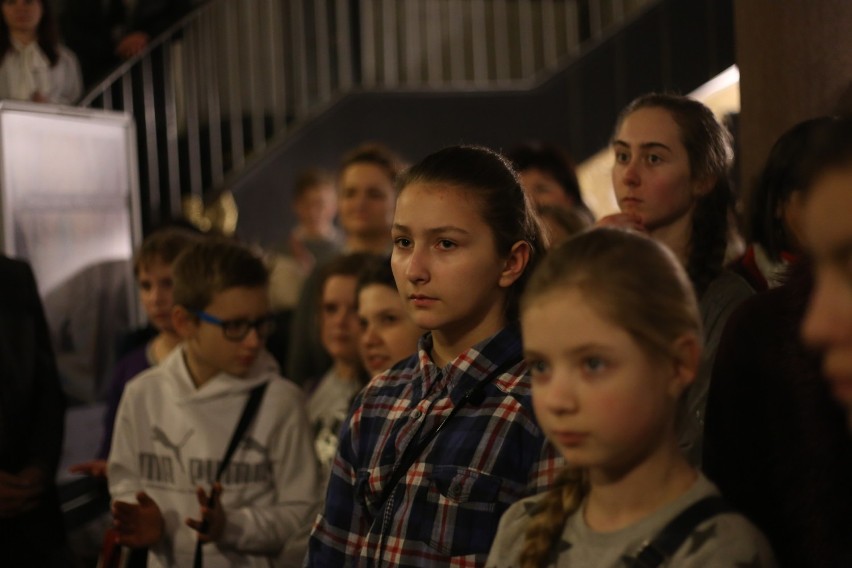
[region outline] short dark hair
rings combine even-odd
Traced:
[[[173,264],[174,302],[191,312],[203,310],[209,306],[216,294],[235,287],[247,287],[252,288],[268,286],[269,278],[268,270],[261,258],[248,248],[232,240],[219,237],[208,237],[188,247],[180,254]]]
[[[382,144],[374,142],[367,142],[356,147],[345,154],[340,164],[339,171],[341,175],[346,168],[352,165],[357,164],[366,163],[374,165],[385,171],[392,184],[395,183],[399,175],[405,167],[404,163],[400,157],[388,147]]]
[[[391,265],[390,257],[382,256],[375,256],[364,265],[359,273],[356,288],[356,296],[364,288],[371,285],[383,285],[396,291],[397,287]]]
[[[537,169],[550,175],[559,185],[577,207],[588,208],[583,200],[579,183],[577,178],[574,164],[567,152],[555,145],[538,142],[528,142],[517,146],[508,152],[507,155],[516,171],[521,172],[531,169]]]
[[[346,276],[357,278],[363,269],[371,263],[379,259],[384,258],[379,255],[367,252],[356,252],[339,255],[330,260],[321,270],[318,285],[317,299],[321,303],[326,283],[331,278],[335,276]]]
[[[154,231],[144,239],[134,258],[134,274],[137,278],[141,270],[147,268],[153,263],[158,261],[168,265],[172,265],[181,252],[204,237],[200,234],[181,227],[168,227]]]
[[[293,199],[297,200],[304,196],[308,191],[317,187],[325,185],[329,185],[334,186],[334,179],[328,172],[320,168],[309,168],[301,171],[296,180],[294,188]]]

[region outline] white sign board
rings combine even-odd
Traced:
[[[5,255],[26,259],[33,267],[45,307],[64,387],[71,398],[87,403],[101,398],[120,337],[139,322],[130,262],[140,235],[135,130],[131,116],[123,113],[40,104],[5,101],[0,102],[0,244]]]

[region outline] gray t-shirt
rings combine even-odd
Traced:
[[[623,529],[608,533],[595,532],[586,525],[581,509],[568,518],[560,540],[554,549],[554,556],[546,567],[629,568],[632,560],[649,540],[653,539],[674,517],[689,506],[705,497],[719,494],[715,486],[701,474],[691,488],[678,498],[640,521]],[[775,568],[776,562],[766,539],[744,516],[734,513],[726,513],[712,517],[698,526],[664,567],[691,568]],[[535,511],[544,495],[540,494],[517,502],[504,513],[485,568],[517,568],[531,511]]]
[[[323,484],[327,483],[339,441],[339,432],[348,415],[353,399],[362,387],[360,383],[339,377],[332,369],[327,372],[315,390],[308,399],[307,410],[308,417],[314,433],[315,449],[320,465]]]

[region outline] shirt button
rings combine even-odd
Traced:
[[[415,409],[411,414],[411,417],[415,420],[419,419],[421,417],[421,413],[419,409]]]

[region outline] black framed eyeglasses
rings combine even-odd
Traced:
[[[220,327],[225,338],[231,341],[238,342],[244,340],[248,335],[252,329],[255,329],[259,337],[264,340],[270,336],[275,328],[275,318],[271,315],[267,315],[255,320],[242,319],[222,320],[203,311],[196,311],[195,314],[201,320]]]

